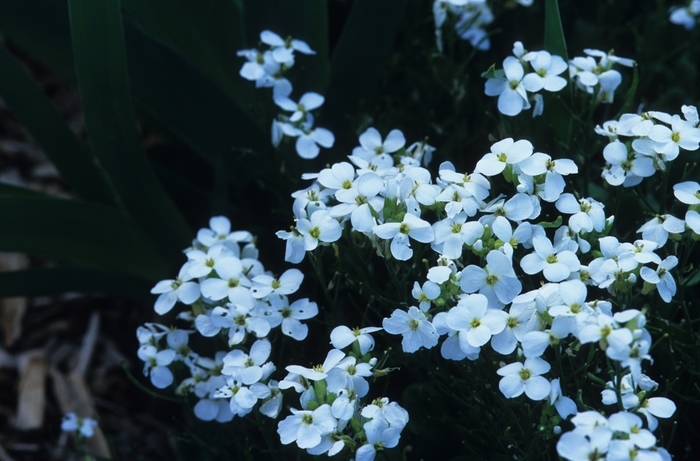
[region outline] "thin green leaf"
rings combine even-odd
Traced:
[[[75,70],[73,64],[66,2],[51,0],[22,0],[20,1],[0,1],[0,30],[17,45],[62,77],[71,81],[75,81]]]
[[[32,79],[10,54],[4,46],[0,46],[0,94],[7,105],[40,146],[57,169],[65,182],[70,185],[77,194],[84,198],[107,204],[114,204],[114,198],[107,182],[84,143],[75,136],[62,117]]]
[[[347,117],[356,113],[361,100],[372,97],[376,90],[377,84],[390,56],[401,23],[407,0],[357,0],[354,5],[332,56],[330,77],[323,116],[329,118],[330,129],[335,129],[336,137],[341,138],[346,131]],[[343,143],[355,143],[354,139],[345,139]]]
[[[636,94],[638,86],[639,80],[638,70],[638,66],[636,63],[633,68],[633,80],[631,85],[626,94],[625,99],[623,105],[620,109],[615,118],[615,119],[619,119],[622,114],[628,112],[632,108]]]
[[[544,46],[545,50],[562,57],[567,62],[568,58],[567,46],[559,11],[558,0],[545,0],[545,19]]]
[[[257,179],[255,172],[269,171],[268,160],[257,155],[271,148],[269,134],[262,131],[251,119],[250,115],[242,110],[213,82],[174,51],[151,38],[138,27],[127,22],[125,26],[126,45],[129,51],[130,74],[135,96],[146,110],[186,144],[213,166],[223,165],[227,172],[226,176],[244,182]]]
[[[568,54],[566,41],[559,11],[558,0],[545,0],[545,18],[544,49],[552,54],[561,56],[568,63]],[[567,147],[571,142],[573,126],[573,119],[569,114],[565,103],[559,94],[554,97],[548,98],[543,116],[561,142]],[[572,84],[569,79],[566,89],[560,94],[565,94],[568,101],[572,102]]]
[[[149,280],[158,280],[170,274],[170,266],[152,247],[144,242],[140,233],[131,222],[116,209],[95,203],[31,195],[17,196],[0,195],[0,240],[0,251],[19,252],[43,255],[78,265],[120,272]]]
[[[87,131],[92,149],[101,161],[123,206],[165,256],[174,263],[179,262],[180,250],[189,243],[191,232],[184,220],[158,182],[155,174],[142,149],[136,125],[127,70],[120,5],[118,0],[69,0],[69,12],[75,62]]]
[[[259,159],[255,154],[270,149],[267,120],[259,127],[251,118],[253,114],[248,106],[242,109],[222,89],[198,69],[180,52],[147,34],[126,17],[124,23],[129,75],[134,99],[153,117],[166,126],[170,133],[186,144],[212,165],[224,164],[227,179],[233,177],[240,185],[257,179],[253,172],[269,159]],[[20,2],[0,2],[0,26],[12,41],[45,65],[53,68],[54,57],[58,53],[61,62],[69,62],[73,66],[67,8],[65,3],[51,0],[28,0]],[[245,93],[254,93],[252,83],[239,78],[248,88]],[[49,19],[37,12],[46,10],[53,11]],[[229,58],[236,62],[235,55]]]
[[[225,93],[239,104],[241,108],[247,108],[253,101],[254,92],[249,90],[249,83],[240,77],[239,71],[244,60],[236,57],[236,52],[241,49],[251,47],[246,45],[242,7],[231,0],[199,0],[195,2],[190,1],[156,0],[122,0],[122,4],[132,22],[140,26],[143,31],[177,51],[223,89]]]
[[[25,195],[42,195],[42,193],[33,189],[28,188],[9,184],[0,182],[0,195],[8,195],[12,196]]]
[[[60,294],[69,292],[98,293],[122,296],[136,299],[145,300],[153,296],[148,294],[150,289],[153,285],[152,281],[119,273],[97,270],[93,268],[71,267],[48,267],[6,272],[0,272],[0,297],[31,296],[42,296]]]

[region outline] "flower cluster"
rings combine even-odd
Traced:
[[[642,372],[642,363],[650,360],[651,336],[647,329],[645,312],[631,308],[614,311],[612,299],[635,288],[648,296],[655,286],[665,303],[676,293],[672,273],[677,261],[672,253],[662,260],[657,252],[666,250],[649,231],[640,228],[642,239],[626,243],[608,235],[615,219],[605,216],[604,205],[591,197],[579,198],[566,191],[566,176],[579,172],[575,162],[536,152],[529,141],[508,138],[495,143],[470,174],[456,171],[449,162],[441,164],[436,181],[409,153],[401,150],[405,139],[394,129],[384,142],[374,128],[360,135],[360,145],[348,159],[304,178],[316,180],[308,189],[294,193],[296,224],[291,231],[277,234],[287,241],[287,261],[301,262],[305,252],[340,239],[344,227],[368,240],[382,257],[405,261],[415,257],[412,242],[427,243],[434,254],[426,259],[433,262],[424,280],[415,281],[412,292],[417,305],[395,310],[382,324],[386,332],[402,336],[402,350],[407,353],[437,346],[444,335],[440,353],[446,360],[476,360],[487,346],[511,361],[501,363],[499,389],[508,400],[525,394],[531,400],[548,402],[563,419],[579,413],[576,403],[562,392],[561,371],[555,371],[547,358],[564,352],[573,356],[587,344],[620,370],[627,370],[629,388],[650,381]],[[656,386],[648,386],[627,409],[640,414],[655,404],[648,395]],[[700,200],[697,183],[682,183],[677,193],[691,204]],[[510,194],[488,198],[493,188],[491,178],[500,175],[512,189]],[[539,221],[542,207],[552,205],[569,220]],[[669,399],[657,400],[664,408],[655,415],[669,418],[676,408]],[[611,299],[594,298],[595,288],[607,291]],[[636,447],[647,451],[655,444],[655,439]],[[538,288],[523,293],[523,280]],[[643,291],[637,287],[640,273],[645,282]],[[618,430],[616,425],[607,438],[608,444]],[[656,427],[648,417],[650,430]],[[427,246],[419,248],[424,257]],[[613,385],[617,393],[622,383]]]
[[[563,434],[557,444],[557,451],[560,456],[571,461],[584,461],[592,459],[598,459],[608,461],[620,461],[634,459],[653,461],[671,461],[671,456],[665,449],[656,446],[656,437],[648,430],[642,428],[642,421],[640,417],[632,413],[625,411],[612,414],[607,418],[594,410],[579,413],[571,419],[575,426],[573,431]]]
[[[669,20],[673,23],[684,26],[688,30],[692,29],[696,24],[697,18],[700,14],[700,0],[692,0],[685,6],[679,6],[671,8]]]
[[[247,80],[255,81],[257,87],[272,87],[274,104],[292,115],[281,114],[272,122],[272,144],[277,148],[284,137],[296,138],[296,150],[299,156],[305,159],[317,158],[321,147],[331,148],[335,141],[334,135],[327,129],[318,127],[314,128],[314,118],[310,111],[319,108],[324,102],[323,96],[313,92],[304,93],[297,102],[290,98],[293,88],[289,80],[283,74],[295,64],[295,52],[306,54],[316,54],[307,43],[290,37],[285,40],[272,31],[266,30],[260,33],[261,42],[269,46],[268,50],[261,52],[256,49],[239,50],[237,54],[248,59],[240,71],[240,75]]]
[[[318,312],[317,305],[305,298],[290,303],[288,297],[299,289],[304,277],[298,269],[290,269],[278,277],[266,271],[257,258],[258,254],[252,234],[245,231],[232,231],[229,219],[220,216],[210,219],[210,228],[201,229],[186,254],[188,258],[176,279],[160,281],[151,291],[159,295],[155,303],[155,311],[161,315],[170,312],[178,301],[191,309],[178,313],[178,318],[191,324],[192,329],[185,330],[149,323],[136,330],[140,346],[138,356],[144,363],[144,373],[159,390],[170,387],[184,370],[188,376],[176,386],[176,392],[183,396],[192,394],[198,399],[193,409],[197,418],[206,421],[229,422],[235,417],[248,415],[258,403],[260,413],[274,419],[282,411],[283,389],[293,389],[300,393],[300,410],[292,409],[292,415],[280,422],[278,431],[283,444],[295,443],[312,454],[335,454],[346,448],[356,453],[356,460],[371,461],[378,450],[395,447],[409,418],[407,412],[396,403],[381,397],[363,405],[362,400],[369,392],[368,377],[384,375],[389,371],[378,368],[377,359],[370,356],[376,342],[370,334],[383,329],[376,327],[350,329],[344,326],[336,327],[331,334],[332,349],[323,364],[310,369],[296,365],[286,366],[288,374],[281,382],[271,378],[277,367],[269,360],[273,348],[269,336],[274,328],[280,327],[283,334],[300,341],[306,338],[309,328],[300,321],[314,317]],[[225,339],[230,349],[216,352],[213,358],[201,356],[189,347],[189,336],[196,332],[206,338]]]
[[[369,334],[381,330],[378,326],[352,330],[345,326],[338,326],[331,332],[331,342],[334,347],[328,354],[323,363],[310,368],[294,365],[287,366],[288,376],[278,384],[281,389],[293,389],[300,395],[299,410],[291,408],[292,414],[278,424],[278,431],[283,445],[296,442],[297,446],[314,455],[326,454],[331,457],[346,448],[355,453],[357,461],[373,461],[377,451],[394,447],[398,444],[401,432],[408,421],[408,413],[395,402],[391,402],[385,397],[375,399],[364,406],[361,399],[369,393],[368,378],[386,372],[378,369],[377,360],[368,353],[374,348],[374,339]],[[347,354],[341,350],[348,347],[352,350]]]
[[[577,88],[584,91],[589,94],[596,94],[597,101],[605,103],[612,103],[614,99],[614,93],[622,80],[621,74],[616,70],[612,68],[615,63],[627,67],[634,67],[635,61],[631,59],[615,56],[612,51],[608,53],[599,50],[591,49],[584,49],[584,53],[588,56],[580,57],[576,57],[570,61],[569,70],[569,74],[571,81],[575,80]]]
[[[629,187],[637,185],[645,178],[654,175],[657,170],[665,171],[668,163],[677,158],[681,150],[694,151],[700,147],[700,122],[697,109],[693,106],[682,106],[683,116],[656,111],[651,111],[640,114],[623,114],[619,121],[611,120],[596,128],[597,133],[608,138],[611,142],[605,147],[604,154],[606,165],[602,174],[604,179],[611,185]]]
[[[301,341],[308,335],[308,326],[301,322],[318,314],[317,304],[305,298],[290,303],[289,297],[299,289],[304,277],[298,269],[290,269],[277,278],[260,263],[252,234],[246,231],[231,231],[231,224],[226,217],[215,217],[210,220],[210,228],[201,229],[186,253],[188,260],[180,270],[177,279],[160,281],[151,291],[159,295],[155,303],[156,313],[167,314],[178,301],[191,308],[177,316],[190,324],[192,329],[177,329],[149,323],[137,330],[140,345],[138,356],[144,363],[143,371],[157,388],[168,388],[174,381],[173,369],[186,370],[189,375],[177,385],[177,392],[183,396],[192,393],[199,399],[194,408],[195,415],[202,420],[225,422],[250,412],[256,403],[261,400],[260,412],[274,419],[281,409],[281,396],[275,380],[269,379],[276,366],[268,361],[272,345],[267,338],[273,329],[280,327],[282,334]],[[207,338],[222,338],[233,350],[218,351],[213,358],[200,356],[189,347],[189,336],[196,332]],[[245,352],[242,346],[251,342],[250,348]]]
[[[557,92],[566,86],[566,79],[558,76],[567,70],[567,65],[563,58],[545,51],[527,52],[524,48],[520,41],[514,43],[513,56],[506,57],[503,63],[503,69],[494,70],[494,67],[483,75],[488,78],[485,84],[485,94],[489,96],[498,96],[498,109],[503,115],[515,116],[523,110],[531,108],[529,93],[536,93],[543,89],[552,92]],[[535,94],[533,98],[535,102],[533,117],[541,114],[543,110],[543,100],[541,94]],[[526,74],[528,68],[532,71]]]
[[[461,39],[469,41],[472,46],[483,51],[490,49],[490,42],[489,35],[485,28],[495,20],[494,15],[485,0],[435,0],[433,4],[433,11],[435,26],[436,43],[439,51],[443,51],[442,28],[449,15],[456,17],[454,26],[455,32]],[[516,0],[520,5],[531,6],[535,0]]]

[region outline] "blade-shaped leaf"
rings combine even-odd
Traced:
[[[324,111],[324,117],[329,117],[330,128],[336,132],[336,138],[349,130],[341,128],[347,124],[346,116],[355,113],[361,99],[371,97],[374,93],[381,74],[385,67],[391,52],[401,21],[407,0],[356,0],[332,57],[331,70]],[[355,143],[354,139],[345,141]]]
[[[0,195],[8,195],[12,196],[25,195],[42,195],[42,193],[33,189],[28,188],[0,182]]]
[[[178,260],[180,250],[188,244],[191,234],[184,220],[158,182],[155,174],[143,151],[137,131],[128,78],[120,5],[118,0],[69,0],[69,11],[75,63],[90,145],[104,167],[123,206],[140,226],[160,251],[174,263]]]
[[[138,27],[127,22],[125,26],[126,41],[129,52],[129,62],[134,93],[143,107],[171,131],[212,165],[224,164],[228,176],[242,182],[255,179],[255,171],[266,171],[265,160],[256,154],[271,149],[268,134],[262,132],[247,113],[243,111],[214,83],[171,49],[152,39]]]
[[[116,209],[91,202],[53,198],[42,195],[30,195],[16,196],[0,195],[0,240],[0,251],[21,252],[43,255],[75,264],[108,270],[113,270],[151,280],[167,276],[170,268],[163,258],[149,244],[145,243],[139,230]]]
[[[567,47],[562,24],[558,4],[558,0],[545,0],[545,20],[544,43],[544,48],[551,53],[561,56],[564,60],[568,62],[568,56]]]
[[[25,51],[64,78],[74,81],[75,77],[70,40],[70,31],[67,12],[67,6],[65,1],[50,0],[23,0],[19,1],[0,1],[0,28],[4,36],[8,37]]]
[[[147,294],[153,285],[153,281],[118,273],[98,270],[92,268],[70,267],[50,267],[4,272],[0,272],[0,297],[29,296],[43,296],[74,292],[110,294],[144,300],[152,299],[152,295]]]
[[[82,197],[108,204],[114,204],[114,199],[109,186],[84,143],[72,132],[60,114],[31,78],[10,54],[4,46],[0,46],[0,95],[13,113],[42,148],[65,181]]]
[[[151,0],[147,1],[135,0],[122,0],[122,4],[130,19],[149,35],[161,41],[178,52],[223,89],[228,96],[238,102],[242,108],[246,108],[253,100],[251,96],[256,94],[248,89],[250,83],[240,77],[239,71],[243,61],[235,56],[237,51],[246,47],[242,7],[231,0],[203,0],[193,1]]]
[[[268,121],[260,126],[254,122],[250,108],[241,108],[221,89],[179,52],[147,34],[127,17],[124,22],[129,76],[134,99],[173,134],[213,165],[224,164],[229,178],[233,177],[239,183],[257,180],[252,173],[258,165],[262,165],[269,159],[260,159],[256,154],[270,149]],[[57,52],[62,62],[73,63],[66,3],[54,0],[24,0],[20,2],[0,2],[0,28],[19,46],[47,66],[51,67]],[[253,92],[253,83],[242,81],[249,86],[248,92]],[[40,12],[47,10],[53,12],[50,18]]]
[[[545,17],[544,48],[552,54],[559,55],[568,63],[568,52],[559,10],[558,0],[545,0]],[[562,100],[560,94],[554,97],[549,99],[547,106],[544,112],[544,117],[560,141],[567,145],[570,143],[573,129],[573,120],[565,106],[566,102]],[[570,79],[566,89],[561,95],[566,95],[566,100],[570,104],[572,100],[572,87]]]

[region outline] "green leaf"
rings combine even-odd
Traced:
[[[495,64],[492,64],[487,71],[483,72],[481,75],[482,78],[490,79],[495,78],[500,78],[504,76],[504,70],[502,69],[497,69],[495,68]]]
[[[253,114],[248,107],[242,108],[219,86],[198,69],[181,52],[146,33],[127,17],[124,23],[129,75],[133,96],[141,108],[167,128],[171,134],[187,145],[213,166],[224,164],[227,178],[234,177],[239,185],[257,179],[254,170],[261,165],[261,171],[268,172],[269,158],[258,158],[257,153],[270,150],[268,120],[260,126],[250,118]],[[24,0],[20,2],[0,2],[0,26],[12,41],[45,65],[53,68],[54,58],[58,52],[61,62],[68,62],[72,71],[72,57],[67,7],[65,3],[52,0]],[[255,93],[253,84],[238,77],[247,88],[246,93]],[[40,11],[52,11],[50,18]],[[236,61],[235,55],[229,58]],[[240,62],[235,65],[240,68]]]
[[[230,0],[200,0],[196,1],[180,0],[122,0],[122,5],[128,14],[130,20],[148,34],[175,50],[206,75],[243,108],[253,102],[254,92],[249,89],[249,82],[240,77],[239,71],[245,60],[236,56],[238,50],[251,47],[246,45],[242,6]]]
[[[84,198],[98,201],[107,204],[114,204],[114,198],[107,182],[84,143],[76,137],[57,110],[31,78],[10,54],[4,46],[0,46],[0,94],[9,108],[41,147],[56,168],[65,182],[71,186],[76,193]]]
[[[20,1],[0,1],[0,28],[5,36],[11,38],[12,42],[37,59],[62,77],[71,81],[75,81],[75,71],[72,60],[72,54],[70,40],[70,31],[65,1],[49,0],[22,0]]]
[[[381,75],[389,59],[408,0],[357,0],[354,5],[332,56],[330,77],[323,114],[330,118],[329,123],[337,138],[342,138],[347,131],[347,118],[357,113],[360,101],[373,96]],[[356,139],[346,139],[338,144],[355,143]]]
[[[539,225],[544,228],[558,228],[562,225],[563,220],[561,216],[558,216],[556,220],[552,222],[540,222]]]
[[[0,196],[0,241],[0,251],[19,252],[43,255],[81,266],[116,271],[150,280],[158,280],[170,274],[170,266],[155,249],[145,242],[133,223],[116,209],[99,204],[78,200],[59,199],[42,195]]]
[[[566,100],[571,103],[573,94],[571,80],[564,76],[568,81],[567,88],[561,92],[547,99],[547,103],[544,110],[543,116],[558,138],[565,146],[569,146],[571,142],[573,127],[573,119],[561,95],[566,95]],[[545,0],[545,18],[544,49],[552,54],[561,56],[568,63],[568,57],[567,46],[559,11],[558,0]]]
[[[148,36],[139,27],[127,22],[125,26],[126,45],[129,52],[130,75],[134,94],[143,108],[209,163],[213,166],[224,166],[227,177],[242,183],[258,179],[261,172],[270,172],[269,159],[261,158],[260,153],[271,150],[270,136],[252,121],[249,114],[243,111],[213,82],[174,51]]]
[[[545,0],[545,19],[544,46],[545,50],[553,54],[561,56],[568,63],[568,56],[567,47],[562,24],[558,4],[558,0]]]
[[[119,0],[68,0],[75,63],[89,140],[93,152],[97,155],[106,171],[122,205],[164,255],[174,263],[179,260],[180,250],[189,243],[191,232],[184,220],[162,188],[142,148],[137,130],[128,77],[120,7]]]
[[[632,108],[636,94],[638,86],[639,80],[638,69],[638,65],[635,63],[633,67],[633,80],[631,85],[626,94],[625,99],[623,105],[620,109],[615,117],[616,120],[619,119],[622,114],[628,112]]]
[[[50,267],[4,272],[0,272],[0,297],[31,296],[42,296],[60,294],[69,292],[98,293],[129,297],[134,299],[147,300],[153,296],[147,294],[154,283],[149,280],[119,273],[97,270],[93,268],[71,267]]]
[[[4,183],[0,182],[0,195],[7,195],[11,196],[26,195],[32,196],[33,195],[42,195],[42,193],[33,189],[28,188]]]

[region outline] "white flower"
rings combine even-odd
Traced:
[[[306,120],[307,112],[315,109],[321,106],[324,102],[324,97],[318,93],[312,92],[308,92],[303,95],[297,104],[286,95],[280,94],[274,95],[274,103],[284,110],[291,112],[293,114],[289,117],[289,121],[294,122],[302,121]]]
[[[645,281],[656,286],[660,296],[666,303],[669,303],[676,292],[676,284],[674,279],[670,272],[678,263],[678,257],[671,255],[660,263],[655,271],[647,267],[641,267],[640,275]]]
[[[209,222],[210,228],[206,228],[200,229],[197,233],[197,240],[206,247],[210,247],[219,243],[230,242],[235,243],[248,242],[252,242],[253,236],[249,231],[237,231],[231,232],[231,224],[228,218],[224,216],[216,216],[211,218]],[[237,246],[233,247],[229,246],[228,249],[237,250]]]
[[[429,281],[424,282],[422,288],[417,281],[415,282],[411,293],[414,298],[419,301],[419,306],[421,310],[425,312],[429,310],[431,305],[431,302],[440,296],[441,290],[438,284],[428,280]]]
[[[158,351],[155,346],[149,345],[143,345],[138,350],[137,354],[140,359],[145,362],[143,371],[144,376],[148,376],[150,371],[150,376],[152,384],[159,389],[163,389],[169,386],[173,381],[173,375],[168,367],[176,357],[176,351],[169,349]]]
[[[570,397],[563,396],[560,384],[558,377],[550,382],[551,388],[549,398],[549,403],[554,406],[561,418],[565,419],[569,416],[577,413],[577,408],[575,403]]]
[[[239,373],[236,369],[226,380],[226,385],[218,389],[214,394],[214,398],[230,398],[229,405],[231,413],[238,416],[243,416],[251,412],[252,408],[257,402],[258,398],[257,394],[266,395],[268,390],[264,384],[260,383],[254,383],[250,388],[245,386]],[[258,389],[257,393],[254,389]]]
[[[526,333],[522,341],[522,349],[525,357],[540,357],[548,346],[556,346],[563,339],[575,330],[576,326],[576,318],[568,316],[562,316],[554,318],[550,329],[544,331],[531,331]]]
[[[536,92],[542,89],[552,92],[558,92],[566,86],[566,80],[558,75],[567,70],[567,65],[563,58],[556,55],[552,55],[546,51],[539,51],[526,54],[524,59],[528,61],[535,72],[527,74],[523,79],[522,83],[526,90],[532,92]]]
[[[629,152],[625,144],[617,140],[610,143],[605,147],[603,152],[605,160],[608,163],[603,171],[602,175],[607,182],[614,186],[624,185],[624,187],[631,187],[640,183],[643,178],[652,176],[655,172],[654,163],[653,159],[645,155],[638,155],[635,151]]]
[[[392,239],[390,247],[392,256],[398,260],[404,261],[410,259],[414,251],[410,248],[409,237],[423,243],[430,243],[434,238],[434,233],[432,228],[429,223],[409,213],[406,213],[401,223],[394,222],[382,224],[374,227],[373,231],[375,235],[382,239]]]
[[[669,21],[675,24],[684,26],[688,30],[692,29],[695,25],[697,16],[700,15],[700,0],[692,0],[688,6],[684,7],[680,6],[672,8],[669,18]]]
[[[190,305],[199,299],[200,293],[200,288],[197,283],[191,281],[192,277],[189,273],[189,265],[187,262],[180,270],[178,277],[174,280],[164,280],[157,283],[151,290],[151,294],[160,294],[155,303],[154,309],[159,315],[163,315],[170,311],[178,299],[185,304]]]
[[[580,269],[580,263],[577,257],[573,252],[566,250],[555,252],[554,248],[550,240],[546,236],[537,235],[533,239],[534,252],[523,257],[521,261],[521,267],[527,274],[533,275],[542,271],[546,279],[551,282],[557,282],[567,279],[571,273]]]
[[[662,397],[653,397],[645,400],[637,411],[642,414],[647,418],[648,425],[650,430],[653,431],[658,427],[658,422],[656,418],[670,418],[675,413],[676,407],[675,403],[669,399]]]
[[[475,171],[486,176],[493,176],[502,172],[507,165],[517,164],[532,155],[533,151],[533,145],[527,140],[520,140],[516,142],[511,138],[507,138],[496,143],[491,146],[491,153],[485,154],[477,163]]]
[[[648,430],[642,428],[642,419],[631,413],[625,411],[621,411],[612,415],[608,419],[610,429],[615,432],[626,434],[628,440],[638,447],[644,449],[650,448],[656,444],[656,437]]]
[[[252,384],[260,380],[263,376],[263,371],[262,366],[267,360],[271,352],[271,343],[266,339],[255,341],[250,350],[250,355],[239,349],[236,349],[228,353],[223,359],[223,368],[220,372],[225,375],[232,375],[237,374],[243,384],[248,385]]]
[[[676,184],[673,186],[674,194],[678,200],[685,204],[690,205],[696,205],[700,204],[700,183],[693,181],[686,181],[681,183]]]
[[[279,315],[282,317],[281,326],[282,333],[298,341],[305,339],[308,334],[308,326],[299,322],[313,317],[318,314],[318,307],[316,303],[311,301],[307,298],[300,299],[289,305],[286,297],[280,298],[281,303],[273,303],[273,307],[277,307]]]
[[[542,153],[535,153],[517,165],[526,174],[532,176],[545,175],[544,189],[539,194],[542,199],[549,202],[554,202],[559,198],[565,187],[565,182],[562,176],[578,173],[578,168],[572,159],[559,159],[553,160],[549,155]]]
[[[593,459],[602,460],[604,456],[608,451],[612,437],[612,433],[607,426],[598,426],[593,430],[588,433],[578,432],[578,427],[574,431],[563,434],[558,441],[556,446],[558,455],[570,461],[589,461]]]
[[[465,293],[473,293],[477,291],[488,299],[489,306],[493,308],[500,308],[506,304],[510,303],[520,293],[522,286],[513,269],[511,259],[504,254],[496,250],[492,250],[488,254],[486,258],[487,263],[485,269],[475,265],[467,266],[462,272],[460,287]]]
[[[342,325],[333,329],[330,336],[331,343],[336,349],[341,349],[357,341],[361,354],[365,354],[373,349],[375,342],[373,337],[368,334],[373,333],[381,330],[383,328],[377,327],[365,327],[361,329],[355,328],[354,330]]]
[[[241,260],[235,257],[225,257],[217,260],[214,267],[219,278],[209,278],[203,281],[201,285],[202,295],[217,301],[227,297],[231,303],[250,309],[255,305],[255,300],[249,291],[250,282],[243,274],[243,266]]]
[[[499,382],[499,388],[506,398],[514,398],[519,396],[524,392],[531,400],[543,400],[549,396],[550,392],[551,386],[548,380],[540,375],[548,372],[551,368],[550,364],[538,357],[532,357],[526,359],[524,364],[519,362],[511,363],[497,370],[497,374],[504,377]]]
[[[278,279],[266,274],[255,276],[252,280],[253,284],[250,289],[252,296],[257,299],[263,298],[271,294],[289,295],[297,291],[302,283],[304,276],[302,272],[297,269],[289,269],[282,274]]]
[[[484,227],[481,223],[474,221],[466,222],[468,216],[464,213],[459,213],[452,218],[448,217],[432,225],[435,237],[431,245],[434,250],[451,259],[458,259],[462,256],[462,252],[464,244],[472,246],[477,240],[482,237],[484,232]]]
[[[359,136],[360,146],[353,149],[353,155],[361,158],[373,164],[377,162],[378,158],[390,160],[393,165],[393,161],[390,155],[402,148],[405,144],[405,138],[403,134],[400,130],[394,129],[389,133],[383,142],[379,131],[372,127],[370,127]]]
[[[338,218],[350,215],[353,229],[366,233],[370,233],[376,224],[376,220],[373,214],[381,211],[384,206],[384,198],[378,195],[385,187],[384,181],[376,174],[372,172],[366,172],[354,181],[352,187],[348,189],[343,188],[336,191],[336,197],[341,203],[330,209],[331,217]]]
[[[641,232],[644,240],[650,240],[658,244],[659,247],[664,246],[667,241],[669,233],[676,234],[682,234],[685,230],[685,225],[684,221],[669,214],[662,215],[658,215],[640,227],[636,232]]]
[[[529,109],[530,107],[526,90],[522,83],[524,75],[524,69],[519,59],[509,55],[503,62],[504,77],[488,79],[485,84],[485,94],[489,96],[498,96],[498,110],[505,115],[514,116],[520,113],[524,109]]]
[[[296,264],[301,262],[304,258],[306,253],[306,238],[293,227],[291,232],[283,231],[281,230],[276,233],[277,237],[286,241],[285,252],[285,261]]]
[[[298,447],[304,449],[314,447],[320,443],[322,436],[335,431],[337,427],[337,421],[332,414],[331,406],[327,404],[323,404],[313,411],[291,409],[293,415],[289,416],[278,424],[278,432],[282,444],[286,445],[296,441]]]
[[[98,425],[97,421],[89,417],[83,418],[78,418],[74,412],[70,412],[62,418],[61,429],[66,432],[78,432],[80,436],[87,438],[91,437],[94,433],[94,428]]]
[[[411,306],[407,312],[398,309],[393,312],[390,318],[383,319],[382,325],[385,331],[391,334],[399,334],[403,335],[402,346],[404,352],[411,353],[417,351],[420,347],[431,348],[437,344],[439,336],[436,331],[434,326],[430,323],[423,312],[415,306]]]
[[[304,54],[312,55],[316,52],[312,50],[307,43],[301,40],[288,38],[287,40],[283,39],[277,34],[269,30],[265,30],[260,33],[260,38],[261,42],[271,46],[273,58],[279,63],[288,65],[293,64],[294,60],[293,52],[298,51]]]
[[[289,124],[282,124],[281,127],[285,135],[298,138],[295,145],[296,150],[299,156],[304,159],[312,159],[317,157],[320,151],[319,145],[326,148],[334,146],[335,138],[332,132],[324,128],[312,128],[313,119],[311,114],[307,114],[307,122],[303,123],[301,127],[297,127]]]
[[[593,231],[600,232],[605,228],[605,214],[603,210],[604,206],[603,204],[591,198],[584,198],[577,200],[571,193],[565,193],[560,196],[555,205],[558,210],[563,213],[572,214],[569,220],[569,226],[576,234],[582,231],[591,232]]]
[[[454,330],[459,332],[460,343],[465,341],[474,348],[480,347],[484,345],[490,340],[492,336],[497,334],[504,330],[506,326],[506,315],[502,310],[488,308],[488,301],[486,297],[480,294],[472,294],[460,300],[458,304],[449,311],[447,315],[446,322],[447,326]]]
[[[655,150],[660,153],[664,154],[668,160],[673,160],[679,155],[679,148],[690,151],[697,150],[700,146],[700,128],[696,128],[689,122],[683,119],[678,115],[674,115],[671,120],[671,128],[661,124],[657,124],[653,126],[648,135],[651,140],[655,142]]]
[[[306,251],[313,251],[318,245],[318,241],[328,243],[337,241],[342,236],[342,229],[339,223],[325,210],[318,210],[313,213],[309,219],[298,219],[296,227],[297,231],[303,235]]]
[[[345,353],[337,349],[331,349],[328,353],[326,358],[322,364],[317,365],[312,368],[308,368],[297,365],[290,365],[285,368],[289,373],[295,374],[303,377],[309,380],[318,381],[326,379],[331,371],[341,363],[352,358],[353,357],[346,357]]]

